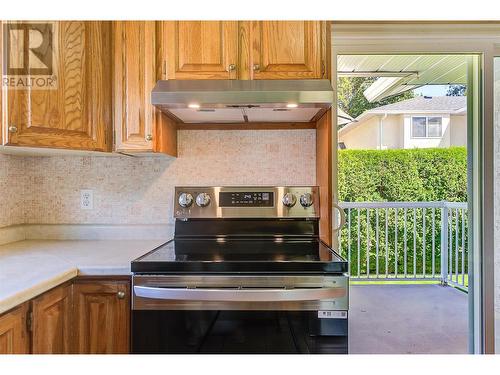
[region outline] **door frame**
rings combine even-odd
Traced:
[[[367,22],[333,21],[332,26],[332,85],[337,88],[337,56],[349,54],[422,54],[428,53],[445,54],[467,54],[480,56],[477,60],[479,105],[477,117],[478,121],[474,130],[471,153],[473,164],[469,158],[469,168],[474,165],[478,170],[473,169],[472,177],[469,184],[472,188],[472,196],[469,200],[471,206],[469,211],[478,219],[473,221],[473,235],[474,247],[472,264],[473,280],[472,291],[469,295],[469,318],[470,324],[469,353],[495,353],[494,290],[494,140],[493,111],[494,57],[500,55],[500,22]],[[334,201],[337,201],[337,152],[332,152],[332,173]],[[337,144],[336,123],[332,128],[333,145]],[[336,120],[336,106],[333,106],[332,119]],[[336,89],[334,101],[336,103]]]

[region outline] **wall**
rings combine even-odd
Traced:
[[[339,142],[344,142],[348,150],[349,149],[378,149],[379,145],[379,122],[380,116],[375,116],[371,118],[354,125],[352,128],[344,133],[339,133]],[[398,115],[388,115],[383,121],[382,149],[388,149],[401,148],[403,144],[402,133],[402,116]]]
[[[173,188],[177,185],[314,185],[316,180],[315,151],[315,130],[278,130],[212,131],[183,130],[178,133],[179,158],[161,157],[133,157],[123,156],[109,157],[91,156],[79,157],[73,156],[29,157],[15,161],[20,164],[24,163],[24,172],[15,172],[23,169],[13,166],[6,169],[9,176],[14,175],[25,187],[22,202],[13,206],[22,210],[4,216],[13,220],[3,220],[2,225],[24,222],[29,223],[156,224],[173,222],[172,216]],[[94,210],[80,210],[80,189],[94,189]],[[6,186],[2,186],[2,191],[10,191]],[[5,202],[12,202],[8,195]]]
[[[451,129],[450,138],[450,144],[453,146],[467,146],[467,115],[450,115],[450,125]]]
[[[16,156],[1,155],[0,153],[0,227],[24,223],[24,207],[23,202],[24,192],[27,182],[27,178],[24,169],[24,159]]]
[[[426,139],[411,138],[411,117],[416,115],[388,115],[383,122],[383,136],[382,149],[411,148],[418,147],[422,148],[433,147],[466,146],[467,142],[467,119],[466,115],[435,115],[443,118],[443,137]],[[344,142],[348,149],[377,149],[379,145],[379,115],[360,122],[347,131],[339,134],[339,142]]]

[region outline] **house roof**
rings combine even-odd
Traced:
[[[365,121],[376,115],[407,114],[449,114],[462,115],[466,114],[467,100],[465,96],[445,96],[435,97],[419,96],[417,97],[378,107],[366,111],[359,115],[355,120],[338,131],[339,134],[344,134],[355,128],[362,125]]]
[[[386,105],[378,107],[366,112],[373,112],[398,111],[402,113],[410,111],[419,112],[437,111],[442,112],[442,111],[453,112],[460,110],[466,106],[466,96],[440,96],[436,97],[418,96],[417,97]]]

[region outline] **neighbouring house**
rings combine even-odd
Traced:
[[[466,96],[446,96],[436,97],[420,96],[414,98],[375,108],[364,112],[352,122],[342,128],[338,132],[339,147],[349,149],[396,149],[465,146],[467,142],[467,111]]]

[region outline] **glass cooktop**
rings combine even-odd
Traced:
[[[342,273],[347,272],[347,262],[325,244],[315,239],[291,239],[275,238],[271,239],[233,238],[229,239],[221,237],[209,239],[175,239],[164,244],[132,262],[131,268],[133,273]]]

